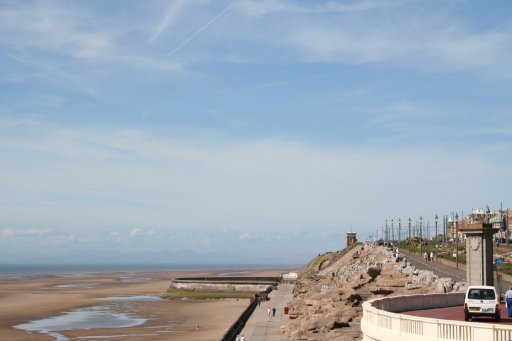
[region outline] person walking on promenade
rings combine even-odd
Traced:
[[[274,306],[272,309],[272,317],[275,317],[276,309]]]
[[[240,339],[240,341],[245,341],[245,337],[243,334]]]
[[[238,334],[235,339],[235,341],[240,341],[240,337]]]
[[[268,317],[272,316],[271,315],[271,309],[269,306],[267,312],[268,313]]]
[[[506,292],[505,296],[507,308],[508,317],[512,317],[512,287],[510,287],[510,289]]]

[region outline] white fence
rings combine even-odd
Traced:
[[[463,305],[464,293],[451,293],[449,294],[436,294],[388,297],[374,300],[363,303],[363,317],[361,323],[363,335],[363,341],[507,341],[512,340],[512,326],[489,323],[475,323],[419,317],[399,314],[404,311],[437,308]],[[461,307],[461,317],[464,312]]]

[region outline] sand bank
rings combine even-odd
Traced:
[[[0,280],[0,340],[20,341],[33,340],[55,340],[59,337],[51,333],[30,332],[12,327],[24,323],[66,315],[69,312],[85,312],[97,309],[145,320],[143,324],[131,327],[115,328],[94,327],[89,329],[81,328],[57,331],[65,340],[78,338],[120,340],[219,340],[228,328],[248,305],[250,301],[232,299],[205,301],[162,300],[128,299],[99,300],[103,298],[125,296],[160,295],[166,291],[172,278],[196,276],[214,276],[227,271],[220,271],[119,273],[104,275],[86,275],[67,277],[50,276],[34,278]],[[279,270],[243,272],[247,276],[274,276],[281,274]]]

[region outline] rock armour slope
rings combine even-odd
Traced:
[[[423,271],[417,270],[406,261],[396,262],[393,251],[377,245],[358,245],[351,249],[322,255],[313,260],[301,273],[294,289],[292,301],[288,304],[290,309],[289,322],[281,327],[284,336],[291,340],[341,340],[362,340],[360,324],[362,316],[362,302],[369,299],[393,295],[407,295],[440,292],[463,291],[466,283],[456,282],[449,278],[439,278],[430,271]]]

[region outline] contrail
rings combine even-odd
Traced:
[[[202,27],[195,32],[184,41],[177,46],[171,51],[166,55],[167,57],[171,56],[175,53],[182,47],[189,42],[195,37],[207,28],[226,12],[235,4],[233,3],[232,3],[226,7]]]

